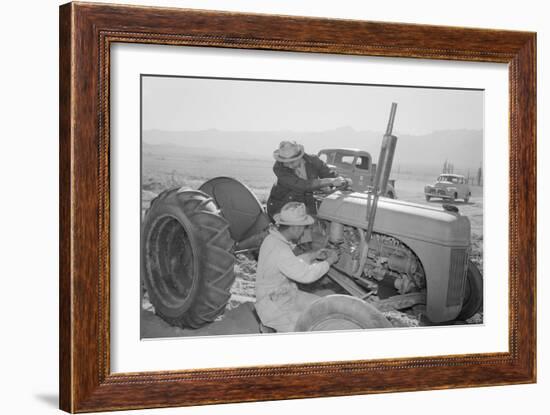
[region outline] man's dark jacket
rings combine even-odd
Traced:
[[[313,191],[321,188],[319,179],[336,177],[336,173],[332,172],[326,164],[315,155],[304,154],[303,158],[305,165],[307,179],[303,179],[297,176],[294,170],[287,167],[281,162],[274,162],[273,170],[277,178],[276,184],[272,187],[267,206],[267,211],[270,217],[279,212],[286,202],[295,201],[305,203],[308,214],[316,214],[316,210],[315,201],[313,197]]]

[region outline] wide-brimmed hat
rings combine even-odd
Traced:
[[[285,163],[294,161],[298,160],[302,158],[304,154],[304,147],[294,141],[282,141],[279,146],[279,149],[274,151],[273,156],[277,161]]]
[[[304,204],[299,202],[288,202],[282,207],[281,212],[274,215],[274,219],[277,225],[300,226],[306,226],[314,224],[314,218],[306,213],[306,208]]]

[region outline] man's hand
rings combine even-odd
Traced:
[[[333,178],[327,178],[319,179],[320,186],[323,187],[333,186],[336,187],[340,187],[346,183],[348,183],[346,179],[340,176],[339,177]]]
[[[314,258],[319,261],[323,261],[327,259],[329,254],[329,252],[328,254],[329,249],[324,248],[319,250],[318,249],[315,253],[314,251]]]
[[[334,178],[332,184],[332,185],[336,187],[340,187],[346,183],[347,182],[346,179],[340,176]]]
[[[324,179],[319,179],[320,187],[326,187],[334,185],[334,183],[333,185],[335,179],[333,178],[322,178]]]
[[[339,253],[337,250],[329,249],[324,249],[326,257],[325,261],[326,261],[330,264],[328,265],[332,265],[337,262],[338,262],[339,258]]]
[[[323,248],[315,252],[314,255],[315,259],[319,261],[325,261],[329,262],[330,265],[337,262],[339,258],[339,252],[336,250],[327,248]]]

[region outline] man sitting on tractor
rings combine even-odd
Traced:
[[[338,255],[337,251],[326,249],[311,252],[296,256],[293,252],[294,245],[302,236],[306,227],[314,223],[314,218],[307,214],[305,204],[297,202],[289,202],[283,206],[282,211],[273,216],[278,229],[271,229],[268,236],[264,240],[260,248],[256,279],[256,311],[261,320],[263,325],[280,332],[294,331],[295,324],[302,312],[312,303],[321,297],[299,290],[296,283],[311,283],[316,281],[328,272],[331,265],[338,261]]]
[[[273,169],[278,181],[272,188],[267,204],[267,212],[271,219],[279,212],[284,204],[291,201],[304,203],[308,214],[315,215],[316,211],[315,201],[313,197],[313,191],[326,187],[333,186],[338,187],[346,183],[345,179],[336,175],[321,159],[315,155],[305,154],[303,146],[293,141],[282,141],[278,149],[274,151],[273,156],[276,160]]]

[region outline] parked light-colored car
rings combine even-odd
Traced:
[[[426,200],[429,201],[433,198],[439,198],[452,201],[459,199],[463,199],[467,203],[471,196],[470,188],[464,176],[463,175],[444,173],[446,174],[440,174],[434,185],[426,185],[424,191]]]

